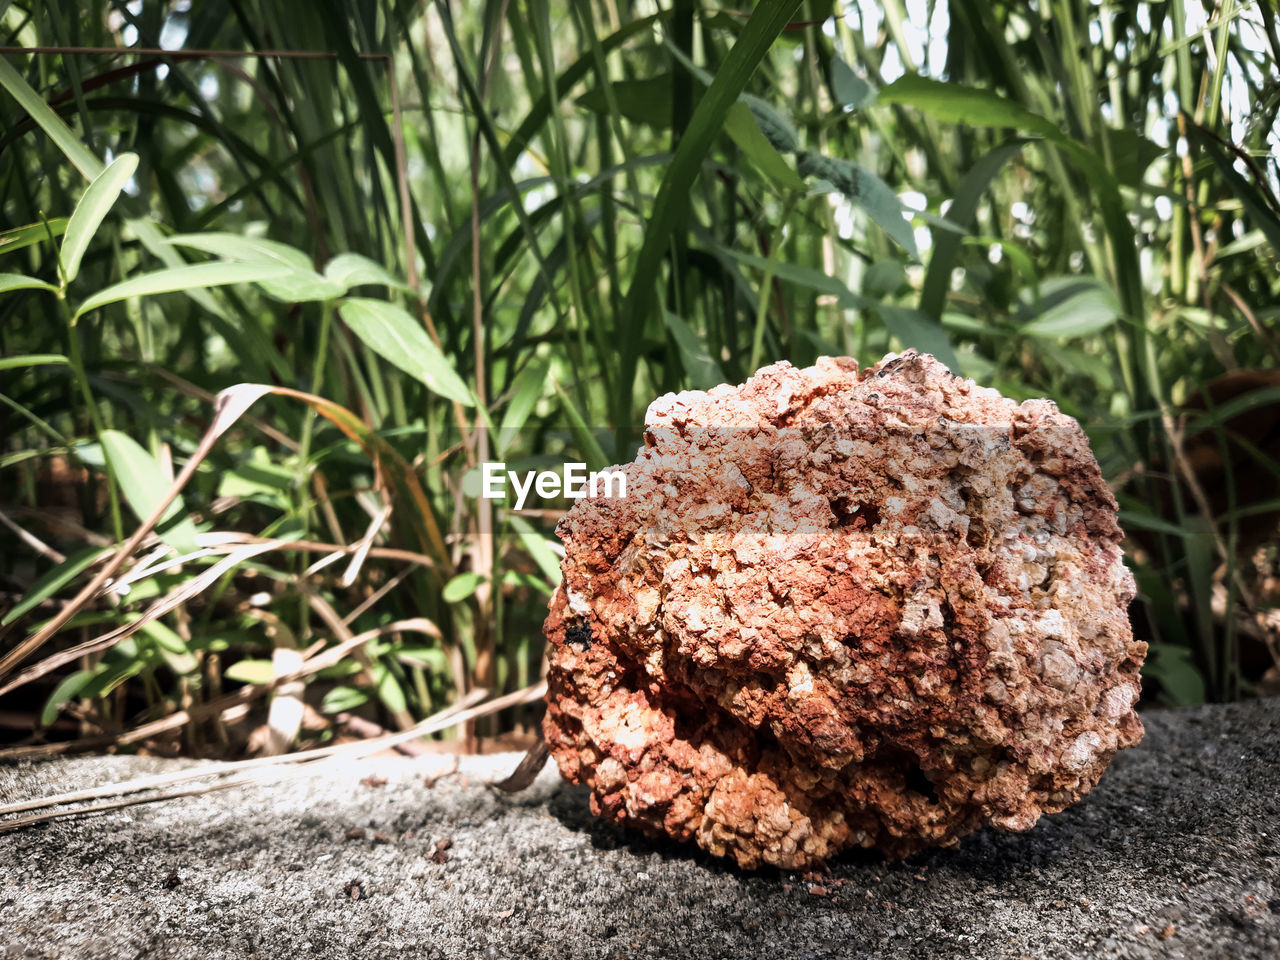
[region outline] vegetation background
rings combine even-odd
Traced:
[[[695,0],[316,0],[312,3],[0,0],[0,344],[0,612],[0,756],[113,746],[230,755],[412,723],[475,690],[519,691],[538,681],[545,599],[558,578],[553,500],[519,513],[465,494],[477,462],[502,458],[513,469],[629,460],[647,401],[665,391],[741,381],[762,363],[847,353],[869,364],[888,351],[914,346],[1012,397],[1049,396],[1084,424],[1121,503],[1140,594],[1134,628],[1151,643],[1146,700],[1170,705],[1273,690],[1280,637],[1277,542],[1280,406],[1280,30],[1271,0],[855,0],[762,0],[753,10]],[[479,732],[527,728],[535,706],[510,710]],[[182,493],[150,527],[177,473]]]

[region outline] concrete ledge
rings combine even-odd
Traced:
[[[1280,700],[1145,715],[1149,734],[1140,748],[1120,755],[1089,799],[1021,836],[984,831],[952,849],[893,863],[862,855],[843,858],[818,884],[775,872],[744,874],[695,850],[633,836],[590,817],[584,791],[561,783],[550,767],[529,790],[511,799],[495,797],[481,782],[510,772],[517,755],[464,759],[460,775],[423,785],[443,760],[368,759],[321,776],[170,801],[0,835],[0,958],[428,957],[970,957],[1280,958]],[[0,769],[0,800],[5,802],[181,768],[182,763],[112,757],[59,760]]]

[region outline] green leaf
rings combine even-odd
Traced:
[[[18,274],[0,274],[0,293],[22,289],[38,289],[57,293],[59,288],[42,280]]]
[[[356,286],[371,285],[384,286],[406,292],[412,292],[408,285],[392,276],[383,266],[368,258],[356,253],[342,253],[330,260],[323,271],[326,280],[342,288],[342,294]]]
[[[517,515],[508,515],[508,519],[517,531],[522,544],[552,585],[560,584],[561,578],[560,557],[550,546],[547,538],[539,532],[524,518]]]
[[[861,289],[864,294],[876,299],[880,299],[895,295],[908,283],[905,267],[898,259],[875,261],[867,269],[863,277]]]
[[[407,709],[407,702],[405,694],[394,673],[382,663],[377,663],[371,669],[376,691],[379,699],[388,710],[394,714],[403,714]]]
[[[701,171],[703,162],[725,119],[753,73],[800,6],[800,0],[763,0],[755,5],[735,43],[721,63],[712,83],[698,102],[661,183],[643,234],[643,243],[636,258],[616,328],[621,350],[621,373],[616,389],[620,391],[619,442],[625,442],[630,428],[634,386],[647,320],[651,317],[661,268],[670,246],[673,231],[686,217],[691,188]]]
[[[394,648],[393,652],[400,661],[411,666],[424,667],[437,674],[447,674],[450,670],[448,657],[444,650],[436,647],[401,646]]]
[[[705,390],[725,382],[725,376],[720,366],[709,354],[698,336],[683,319],[670,311],[663,310],[663,318],[668,330],[676,342],[689,384],[695,388]]]
[[[0,235],[0,255],[22,249],[50,238],[56,238],[63,235],[67,229],[68,218],[64,217],[27,225],[9,230]]]
[[[764,134],[749,106],[743,102],[737,102],[730,108],[724,124],[725,130],[757,169],[781,189],[799,192],[805,190],[805,183]]]
[[[48,726],[56,720],[63,704],[77,696],[94,676],[93,672],[86,670],[77,670],[63,678],[54,689],[49,696],[42,711],[40,720],[41,726]]]
[[[1038,306],[1023,311],[1023,318],[1033,318],[1022,327],[1022,332],[1033,336],[1049,338],[1066,338],[1092,335],[1111,326],[1121,314],[1121,309],[1113,291],[1092,277],[1051,278],[1041,284],[1041,300]]]
[[[423,384],[431,391],[465,406],[472,406],[475,402],[471,392],[420,324],[404,309],[384,301],[361,298],[346,298],[339,305],[338,310],[345,323],[370,349]]]
[[[794,154],[800,149],[799,136],[790,119],[784,114],[765,100],[744,92],[738,100],[749,108],[760,130],[772,147],[781,154]]]
[[[521,372],[516,380],[512,397],[505,410],[497,445],[499,450],[505,450],[515,436],[522,428],[535,407],[546,385],[549,366],[546,361],[532,361]]]
[[[1064,140],[1065,136],[1051,121],[991,91],[942,82],[908,73],[880,90],[877,97],[880,104],[900,104],[915,107],[943,122],[986,127],[1005,127],[1032,132],[1051,140]]]
[[[181,636],[161,621],[154,620],[141,626],[139,631],[153,640],[166,663],[177,675],[188,675],[193,673],[199,668],[199,663]]]
[[[307,254],[286,244],[259,237],[248,237],[231,233],[210,232],[206,233],[179,235],[169,238],[169,244],[197,250],[237,262],[278,265],[290,268],[279,275],[259,282],[262,289],[272,298],[285,303],[296,303],[332,300],[344,294],[348,288],[334,279],[322,276],[314,270]]]
[[[0,358],[0,370],[43,365],[69,365],[69,359],[63,355],[45,354],[36,354],[32,355],[22,355],[4,358]]]
[[[966,229],[974,220],[980,200],[994,178],[1008,160],[1018,152],[1028,141],[1024,139],[1016,139],[995,148],[978,160],[960,182],[947,216],[949,220]],[[934,232],[934,243],[919,300],[919,309],[934,320],[941,320],[952,271],[963,238],[951,231]]]
[[[290,270],[279,277],[262,281],[258,284],[266,294],[277,301],[288,304],[334,300],[343,295],[347,291],[344,286],[326,278],[312,270]]]
[[[866,80],[858,76],[846,62],[837,56],[831,58],[833,97],[836,103],[857,109],[872,105],[876,100],[876,91]]]
[[[672,113],[672,74],[668,72],[656,76],[632,80],[619,80],[611,84],[611,91],[620,114],[630,121],[645,124],[656,129],[665,129],[671,125]],[[596,113],[605,114],[609,112],[608,99],[603,89],[595,87],[585,93],[576,100],[579,105]]]
[[[1130,127],[1121,128],[1105,127],[1102,132],[1106,140],[1112,170],[1119,183],[1136,189],[1140,186],[1145,172],[1152,162],[1167,151]]]
[[[918,256],[913,230],[901,201],[881,178],[870,170],[852,161],[824,156],[810,152],[805,152],[799,155],[798,171],[805,176],[813,176],[825,181],[861,209],[892,239],[905,249],[914,258]]]
[[[240,283],[254,283],[279,278],[290,273],[290,268],[273,263],[210,262],[170,268],[131,278],[108,287],[86,299],[75,313],[75,319],[103,306],[136,296],[147,296]]]
[[[914,308],[885,305],[879,305],[874,309],[880,316],[889,332],[903,343],[904,347],[913,348],[922,353],[930,354],[956,374],[960,374],[961,366],[948,337],[941,325]]]
[[[125,498],[140,520],[145,520],[165,497],[171,484],[157,461],[131,437],[114,430],[104,430],[101,435],[103,448]],[[182,554],[197,550],[195,538],[196,530],[192,521],[185,513],[181,495],[166,508],[157,526],[157,534]]]
[[[68,223],[60,253],[60,263],[65,282],[70,283],[77,276],[83,256],[102,222],[118,198],[124,186],[136,171],[139,159],[135,153],[124,153],[119,156],[99,175],[92,181],[77,205]]]
[[[244,659],[237,662],[224,669],[224,678],[238,682],[253,685],[262,685],[272,682],[275,677],[275,669],[271,660],[263,659]]]
[[[1157,679],[1172,706],[1190,706],[1205,702],[1206,692],[1204,681],[1196,667],[1188,648],[1166,643],[1150,643],[1148,647],[1148,657],[1143,669],[1144,675]]]
[[[322,703],[322,711],[327,714],[339,713],[355,709],[367,703],[370,695],[368,691],[358,688],[347,686],[337,686],[326,693]]]
[[[1129,529],[1131,528],[1167,534],[1180,537],[1186,534],[1186,530],[1178,525],[1152,514],[1122,509],[1119,513],[1119,520],[1122,528]]]
[[[77,551],[37,579],[31,586],[22,600],[4,615],[0,625],[9,624],[57,592],[74,579],[104,554],[108,552],[108,548],[91,547]]]
[[[579,452],[590,471],[599,472],[609,469],[610,463],[570,396],[559,384],[553,381],[557,393],[561,401],[561,406],[569,423],[570,430],[579,448]]]
[[[273,263],[303,271],[312,271],[312,260],[306,253],[286,244],[266,239],[225,232],[208,232],[204,233],[173,235],[166,240],[170,245],[193,249],[229,260],[259,263]]]
[[[102,171],[101,161],[86,147],[58,117],[55,113],[23,79],[7,58],[0,58],[0,84],[32,118],[85,177],[92,180]]]
[[[283,507],[288,505],[288,493],[292,488],[296,479],[295,474],[287,468],[274,463],[265,447],[256,445],[250,452],[248,458],[223,474],[218,487],[218,495],[237,498],[260,497]]]
[[[446,603],[453,604],[466,600],[474,594],[477,588],[485,579],[477,572],[465,572],[456,575],[444,586],[441,596]]]

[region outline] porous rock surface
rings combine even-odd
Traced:
[[[803,371],[778,362],[743,384],[663,396],[648,408],[644,445],[626,472],[626,496],[580,499],[558,527],[567,552],[546,625],[550,665],[545,735],[564,777],[590,786],[592,811],[623,824],[689,841],[745,866],[806,867],[856,845],[902,857],[929,845],[949,845],[983,825],[1019,832],[1086,795],[1118,749],[1138,743],[1144,731],[1134,710],[1145,644],[1133,640],[1125,609],[1136,591],[1122,560],[1115,505],[1081,428],[1047,399],[1017,403],[954,375],[931,357],[908,351],[859,374],[853,360],[824,358]]]

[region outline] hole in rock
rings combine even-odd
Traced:
[[[907,768],[905,776],[905,786],[907,790],[914,792],[923,796],[931,803],[936,803],[938,798],[934,785],[926,776],[918,764],[913,764]]]
[[[880,520],[879,511],[875,505],[866,503],[860,504],[845,498],[838,498],[830,500],[830,508],[836,520],[838,526],[859,529],[868,529],[875,526]]]

